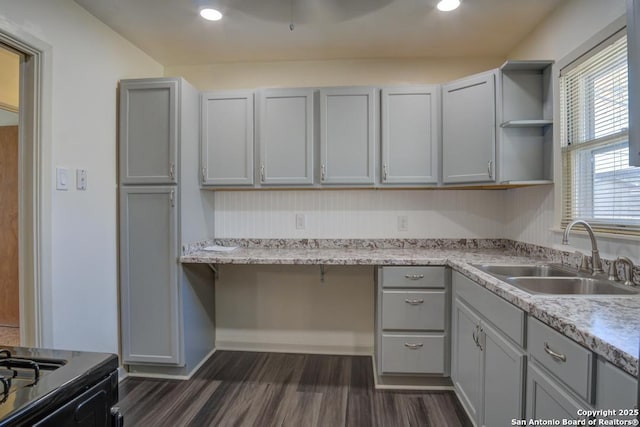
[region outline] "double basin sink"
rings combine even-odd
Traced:
[[[534,265],[507,265],[482,264],[473,266],[524,291],[534,294],[590,295],[631,295],[638,294],[640,290],[602,278],[593,277],[588,273],[571,269],[558,264]]]

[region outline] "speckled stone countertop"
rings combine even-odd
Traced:
[[[439,265],[448,266],[466,276],[555,329],[596,353],[633,376],[638,376],[638,352],[640,341],[640,295],[624,296],[603,295],[599,296],[574,296],[529,294],[472,266],[481,263],[526,264],[546,262],[574,262],[567,253],[548,253],[538,247],[509,243],[498,239],[466,240],[439,239],[426,241],[345,241],[335,244],[324,241],[265,241],[239,240],[215,241],[219,244],[243,246],[231,252],[209,252],[201,249],[212,242],[200,242],[186,246],[183,250],[182,263],[237,264],[301,264],[324,265]]]

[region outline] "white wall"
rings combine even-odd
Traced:
[[[324,190],[320,191],[293,191],[215,192],[215,223],[216,237],[296,238],[462,238],[503,237],[503,208],[505,191],[390,190]],[[398,231],[398,219],[400,215],[408,217],[408,231]],[[305,230],[296,229],[295,214],[305,214]]]
[[[53,159],[43,159],[53,165],[69,168],[72,188],[65,192],[55,191],[52,176],[45,191],[52,191],[52,290],[52,336],[44,339],[56,348],[118,352],[118,318],[116,198],[116,91],[118,80],[123,78],[161,76],[164,68],[70,0],[0,0],[0,28],[7,32],[27,34],[51,46],[52,58],[51,152]],[[75,190],[75,168],[88,169],[88,190],[83,192]]]
[[[602,1],[598,0],[566,0],[511,52],[509,57],[515,59],[552,59],[559,62],[609,25],[625,14],[625,0]],[[559,140],[559,131],[556,125],[555,132],[556,145],[554,155],[556,163],[555,172],[555,187],[549,186],[508,190],[506,197],[506,236],[512,239],[567,250],[579,249],[587,253],[590,249],[589,239],[584,235],[570,238],[571,247],[561,246],[561,233],[551,230],[559,227],[559,194],[561,183],[561,172]],[[635,262],[640,262],[640,245],[635,241],[604,237],[597,237],[603,257],[614,258],[619,255],[630,256]],[[556,93],[556,123],[558,120],[558,101]]]

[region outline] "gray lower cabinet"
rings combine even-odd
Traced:
[[[253,91],[204,92],[201,96],[201,156],[201,185],[206,186],[237,186],[252,185],[254,181],[254,96]]]
[[[180,80],[176,78],[159,78],[155,79],[142,79],[124,80],[120,82],[119,162],[119,175],[121,184],[175,184],[177,180],[178,124],[179,109],[178,105]]]
[[[126,364],[133,363],[146,363],[181,364],[179,339],[180,319],[178,312],[178,254],[176,201],[177,195],[175,186],[129,186],[120,189],[120,265],[122,340],[122,362]]]
[[[529,362],[527,373],[527,396],[526,413],[527,419],[538,419],[569,420],[585,418],[578,416],[579,411],[589,407],[576,399],[550,376],[537,366],[535,362]]]
[[[312,185],[314,178],[313,162],[314,138],[314,89],[269,89],[260,91],[258,96],[257,129],[257,142],[260,157],[258,170],[259,180],[262,185]]]
[[[440,115],[440,89],[436,84],[427,86],[413,86],[390,88],[383,88],[381,94],[381,112],[382,184],[437,184],[439,179]]]
[[[451,374],[457,394],[471,419],[477,424],[480,418],[481,403],[482,361],[482,355],[477,340],[477,336],[480,325],[480,318],[465,304],[461,300],[454,296],[454,301],[452,327],[452,370]]]
[[[341,87],[320,89],[320,180],[322,184],[342,184],[373,185],[375,181],[375,156],[377,141],[377,92],[375,88],[369,87]]]
[[[636,419],[637,399],[638,380],[605,360],[599,359],[597,363],[596,398],[595,408],[601,410],[613,410],[617,412],[600,417],[611,421],[615,419],[630,420]]]
[[[452,324],[452,377],[457,394],[474,424],[488,427],[495,426],[510,425],[512,419],[521,419],[524,412],[526,355],[524,349],[495,324],[487,320],[497,314],[492,310],[507,302],[492,294],[476,293],[481,287],[459,273],[454,272],[452,281],[454,302]],[[508,316],[512,316],[512,323],[517,323],[520,316],[507,310],[501,312]],[[492,311],[482,311],[485,307]]]
[[[447,319],[449,318],[449,287],[446,280],[445,267],[404,267],[386,266],[377,268],[376,339],[376,360],[378,375],[412,375],[419,374],[441,376],[447,375],[449,371],[449,328]]]
[[[482,425],[487,427],[510,425],[511,419],[520,419],[524,411],[525,398],[524,380],[526,357],[523,351],[508,341],[498,332],[488,324],[484,322],[481,326],[481,348],[483,364],[483,395]]]
[[[488,72],[446,84],[442,88],[442,115],[443,183],[466,183],[495,182],[496,137],[496,70]]]

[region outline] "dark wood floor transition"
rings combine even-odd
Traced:
[[[336,356],[219,351],[188,381],[129,378],[120,383],[120,406],[127,426],[327,426],[331,427],[346,426],[471,426],[453,392],[434,392],[374,390],[371,357]]]

